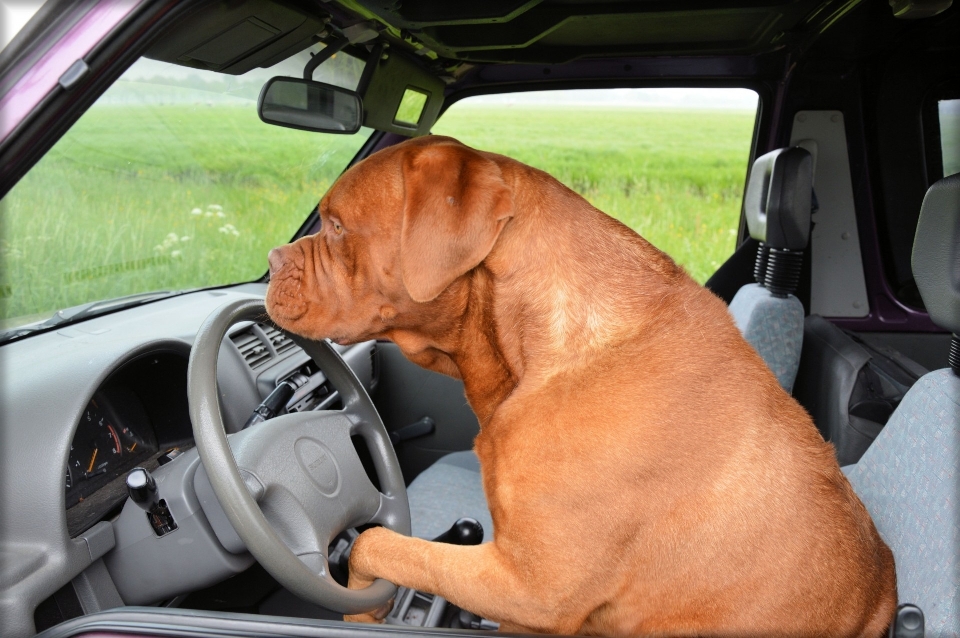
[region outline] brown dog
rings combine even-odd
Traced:
[[[508,629],[573,634],[880,636],[893,616],[896,602],[894,559],[809,418],[740,335],[722,301],[697,284],[667,256],[543,172],[498,155],[473,150],[447,137],[415,139],[379,152],[347,171],[320,202],[321,232],[272,251],[267,311],[280,326],[305,336],[347,342],[387,337],[418,365],[460,378],[482,428],[474,444],[495,529],[494,542],[470,547],[437,544],[376,528],[361,534],[351,556],[350,587],[364,587],[376,577],[437,594]],[[349,620],[375,620],[382,612]]]

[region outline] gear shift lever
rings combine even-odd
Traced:
[[[450,529],[433,539],[433,542],[437,542],[450,544],[467,546],[472,545],[478,545],[483,542],[484,532],[482,526],[476,519],[465,517],[456,521]]]
[[[157,536],[162,536],[177,529],[177,525],[164,500],[159,498],[159,491],[155,480],[146,469],[137,467],[126,476],[126,485],[130,499],[146,512],[148,520]]]

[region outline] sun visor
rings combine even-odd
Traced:
[[[427,134],[436,120],[443,101],[444,83],[415,62],[392,50],[376,67],[362,96],[364,109],[364,126],[412,137]]]
[[[269,66],[308,47],[316,41],[314,36],[324,28],[322,17],[308,14],[292,7],[266,0],[247,0],[240,2],[223,2],[212,4],[192,15],[189,21],[180,24],[154,44],[144,55],[148,58],[200,69],[238,75],[260,66]]]

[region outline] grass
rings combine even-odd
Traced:
[[[2,201],[1,274],[3,318],[16,317],[140,291],[187,288],[256,279],[267,270],[266,255],[271,247],[287,242],[364,141],[362,136],[320,135],[265,125],[258,120],[255,110],[236,107],[127,107],[111,106],[92,109]]]
[[[660,111],[644,109],[598,108],[583,110],[520,107],[479,108],[455,105],[434,128],[434,133],[451,135],[472,146],[507,155],[548,172],[603,211],[625,223],[684,266],[702,284],[734,250],[754,121],[754,113],[721,111]]]
[[[146,290],[186,288],[249,280],[264,274],[268,249],[289,239],[366,137],[313,134],[261,124],[252,107],[171,104],[97,106],[90,111],[0,203],[0,301],[3,305],[0,319],[47,313],[57,308]],[[704,281],[733,250],[753,123],[752,112],[661,112],[648,110],[535,108],[463,105],[453,108],[435,128],[435,132],[452,135],[475,147],[503,153],[548,171],[604,211],[625,222],[684,265],[698,281]]]

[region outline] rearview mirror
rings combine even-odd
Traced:
[[[354,134],[361,126],[363,109],[360,96],[355,92],[328,84],[291,77],[274,77],[265,84],[258,99],[258,113],[262,121],[280,126],[311,131],[344,134]]]

